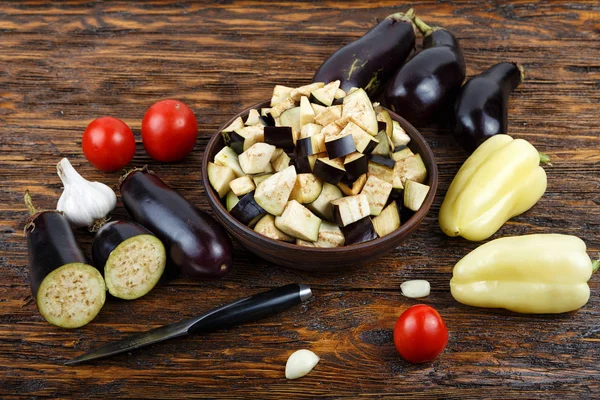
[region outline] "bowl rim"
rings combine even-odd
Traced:
[[[261,241],[284,250],[298,251],[305,250],[315,254],[333,254],[350,250],[359,251],[386,242],[400,241],[404,234],[408,235],[418,227],[429,211],[434,201],[438,184],[438,169],[434,153],[420,132],[405,119],[388,108],[381,106],[390,113],[392,119],[398,121],[410,137],[416,142],[423,153],[427,153],[433,164],[428,170],[428,182],[430,189],[424,202],[420,209],[412,215],[410,219],[393,232],[383,237],[359,243],[337,247],[327,248],[299,246],[293,243],[276,240],[260,234],[251,229],[233,217],[226,209],[210,184],[207,171],[208,163],[213,161],[208,159],[209,149],[215,146],[220,137],[223,130],[239,117],[244,117],[253,109],[259,109],[270,106],[270,100],[266,100],[247,107],[220,126],[216,132],[211,137],[205,147],[202,160],[202,183],[205,193],[214,212],[217,216],[228,220],[239,230],[251,236],[254,241]]]

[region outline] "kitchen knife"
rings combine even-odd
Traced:
[[[157,328],[143,333],[133,335],[127,338],[105,345],[66,362],[67,366],[132,350],[169,339],[190,334],[208,333],[219,329],[226,328],[262,318],[282,311],[290,307],[301,303],[312,296],[312,292],[308,286],[301,284],[290,284],[250,296],[220,307],[194,318]]]

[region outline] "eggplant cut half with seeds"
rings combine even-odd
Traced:
[[[397,69],[404,63],[415,47],[416,31],[412,21],[414,10],[410,9],[405,13],[397,13],[389,15],[358,39],[339,49],[326,60],[319,68],[313,78],[313,82],[332,82],[340,79],[340,88],[346,92],[354,87],[365,89],[370,97],[374,98]]]
[[[495,134],[506,134],[508,125],[508,101],[510,95],[524,79],[524,70],[520,65],[510,62],[502,62],[491,67],[482,73],[469,79],[461,89],[456,101],[454,109],[454,118],[455,122],[453,131],[458,141],[467,151],[472,152],[484,141]]]
[[[139,298],[150,292],[159,281],[164,271],[167,258],[165,248],[161,241],[147,229],[133,222],[121,221],[111,221],[103,226],[98,230],[92,243],[92,258],[96,267],[102,270],[108,291],[112,296],[122,299],[130,300]]]
[[[27,240],[29,260],[29,280],[32,294],[40,314],[50,323],[61,328],[78,328],[92,321],[100,311],[106,301],[106,288],[104,280],[100,272],[88,263],[77,243],[69,223],[62,213],[55,211],[38,211],[34,208],[28,191],[25,195],[25,201],[30,214],[24,230]]]

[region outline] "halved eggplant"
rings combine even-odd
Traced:
[[[265,210],[269,213],[276,216],[282,213],[288,201],[291,192],[295,184],[296,178],[296,171],[293,165],[275,174],[258,184],[254,196],[257,203]]]
[[[272,239],[289,242],[294,242],[295,238],[286,234],[280,230],[275,226],[275,217],[269,214],[264,214],[254,227],[254,231]]]
[[[218,194],[220,198],[224,197],[230,189],[229,184],[232,180],[236,178],[236,175],[232,169],[226,166],[217,165],[209,161],[207,172],[211,186],[213,187]]]
[[[255,192],[251,192],[238,199],[239,200],[231,210],[230,213],[233,217],[245,225],[249,225],[258,217],[263,216],[266,212],[256,201],[255,196]]]
[[[344,167],[346,171],[345,179],[349,181],[353,181],[362,175],[368,173],[368,159],[366,155],[358,152],[349,154],[345,157],[344,162]]]
[[[405,183],[404,196],[404,206],[410,210],[415,211],[415,212],[419,210],[426,198],[428,193],[429,193],[430,187],[426,185],[407,179]]]
[[[310,97],[310,101],[314,103],[321,104],[325,106],[331,106],[335,97],[337,90],[340,85],[340,80],[335,81],[331,82],[321,88],[312,91]]]
[[[296,175],[296,181],[291,193],[290,192],[289,200],[295,200],[302,204],[310,203],[316,200],[319,196],[322,190],[323,182],[311,173],[301,173]]]
[[[288,154],[284,152],[281,152],[281,153],[277,159],[271,163],[274,169],[274,170],[278,172],[283,170],[288,167],[289,167],[290,163],[290,158]]]
[[[239,155],[239,162],[241,167],[245,174],[255,174],[269,172],[270,161],[272,155],[275,150],[275,146],[265,143],[256,143]]]
[[[321,192],[316,200],[310,203],[305,206],[314,213],[321,218],[331,221],[334,220],[332,207],[330,203],[333,200],[339,199],[343,197],[341,190],[337,187],[327,182],[323,182],[323,186]]]
[[[345,238],[345,244],[350,245],[364,242],[376,239],[378,237],[370,217],[367,216],[355,222],[340,228]]]
[[[418,153],[414,155],[404,158],[398,161],[396,161],[393,173],[394,176],[399,176],[404,185],[407,179],[420,183],[424,183],[427,177],[427,170],[421,157]]]
[[[378,134],[378,127],[376,115],[371,102],[366,92],[362,89],[357,89],[343,98],[343,104],[342,117],[347,116],[353,116],[356,123],[368,133],[374,136]]]
[[[379,237],[383,237],[391,233],[400,227],[401,225],[400,215],[398,207],[398,203],[396,201],[392,201],[391,203],[386,206],[380,214],[372,219],[372,223],[376,232]]]
[[[231,168],[234,172],[237,177],[240,177],[245,175],[239,163],[238,155],[231,147],[225,146],[216,154],[214,158],[214,162],[216,165],[225,166]]]
[[[288,150],[292,150],[294,147],[294,137],[292,127],[288,126],[264,126],[264,139],[265,143],[269,144],[281,149]]]
[[[296,238],[314,242],[318,240],[318,234],[321,220],[308,209],[295,200],[291,200],[287,204],[282,214],[275,218],[275,226],[285,233]]]
[[[255,190],[255,185],[251,177],[246,175],[247,176],[240,177],[230,181],[229,185],[232,192],[238,197],[240,197],[246,194]]]
[[[333,159],[345,156],[356,151],[353,137],[350,133],[345,133],[342,131],[339,135],[335,136],[331,136],[325,137],[325,145],[329,158]]]
[[[384,165],[379,164],[370,160],[369,159],[368,166],[368,174],[376,176],[381,179],[389,183],[393,183],[394,169]]]
[[[321,158],[317,158],[312,172],[316,176],[324,181],[335,185],[343,178],[346,172],[343,168],[343,166],[340,167],[338,164],[327,157],[323,157]]]
[[[392,184],[382,180],[373,175],[370,175],[365,184],[361,192],[362,194],[366,195],[370,209],[370,215],[376,216],[380,214],[387,202],[392,189]]]
[[[340,229],[336,224],[326,221],[322,221],[319,229],[318,236],[318,240],[314,244],[316,247],[325,248],[339,247],[344,245],[345,239],[344,235]]]
[[[233,207],[239,202],[239,198],[231,191],[229,191],[226,196],[225,199],[225,203],[227,211],[230,212]]]
[[[302,96],[300,99],[300,125],[301,127],[309,123],[314,123],[315,113],[307,96]]]
[[[315,116],[315,122],[323,126],[326,126],[342,117],[342,105],[333,106],[327,107],[324,111],[320,113]]]
[[[356,180],[349,182],[339,182],[337,185],[344,194],[348,196],[353,196],[359,194],[363,188],[367,180],[367,174],[361,174]]]
[[[140,298],[152,290],[159,281],[164,271],[167,258],[165,248],[161,241],[148,230],[140,225],[132,222],[122,221],[111,221],[100,228],[96,234],[92,243],[92,256],[95,266],[103,271],[104,279],[109,293],[115,297],[128,300]]]
[[[351,224],[365,217],[369,217],[370,211],[367,195],[360,194],[359,195],[349,196],[334,200],[331,201],[332,209],[335,222],[341,227]]]

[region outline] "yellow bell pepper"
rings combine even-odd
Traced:
[[[452,296],[461,303],[472,306],[492,308],[502,308],[521,313],[562,313],[578,309],[587,303],[590,295],[590,290],[587,283],[594,271],[598,269],[600,261],[592,262],[586,251],[586,244],[576,236],[556,234],[533,234],[496,239],[480,246],[468,254],[455,265],[450,283]]]
[[[479,241],[490,237],[509,219],[530,209],[541,197],[546,189],[547,180],[545,171],[540,165],[540,153],[528,142],[522,139],[514,139],[508,135],[498,134],[488,139],[478,147],[462,166],[451,183],[440,210],[439,221],[441,229],[449,236],[461,236],[468,240]]]

